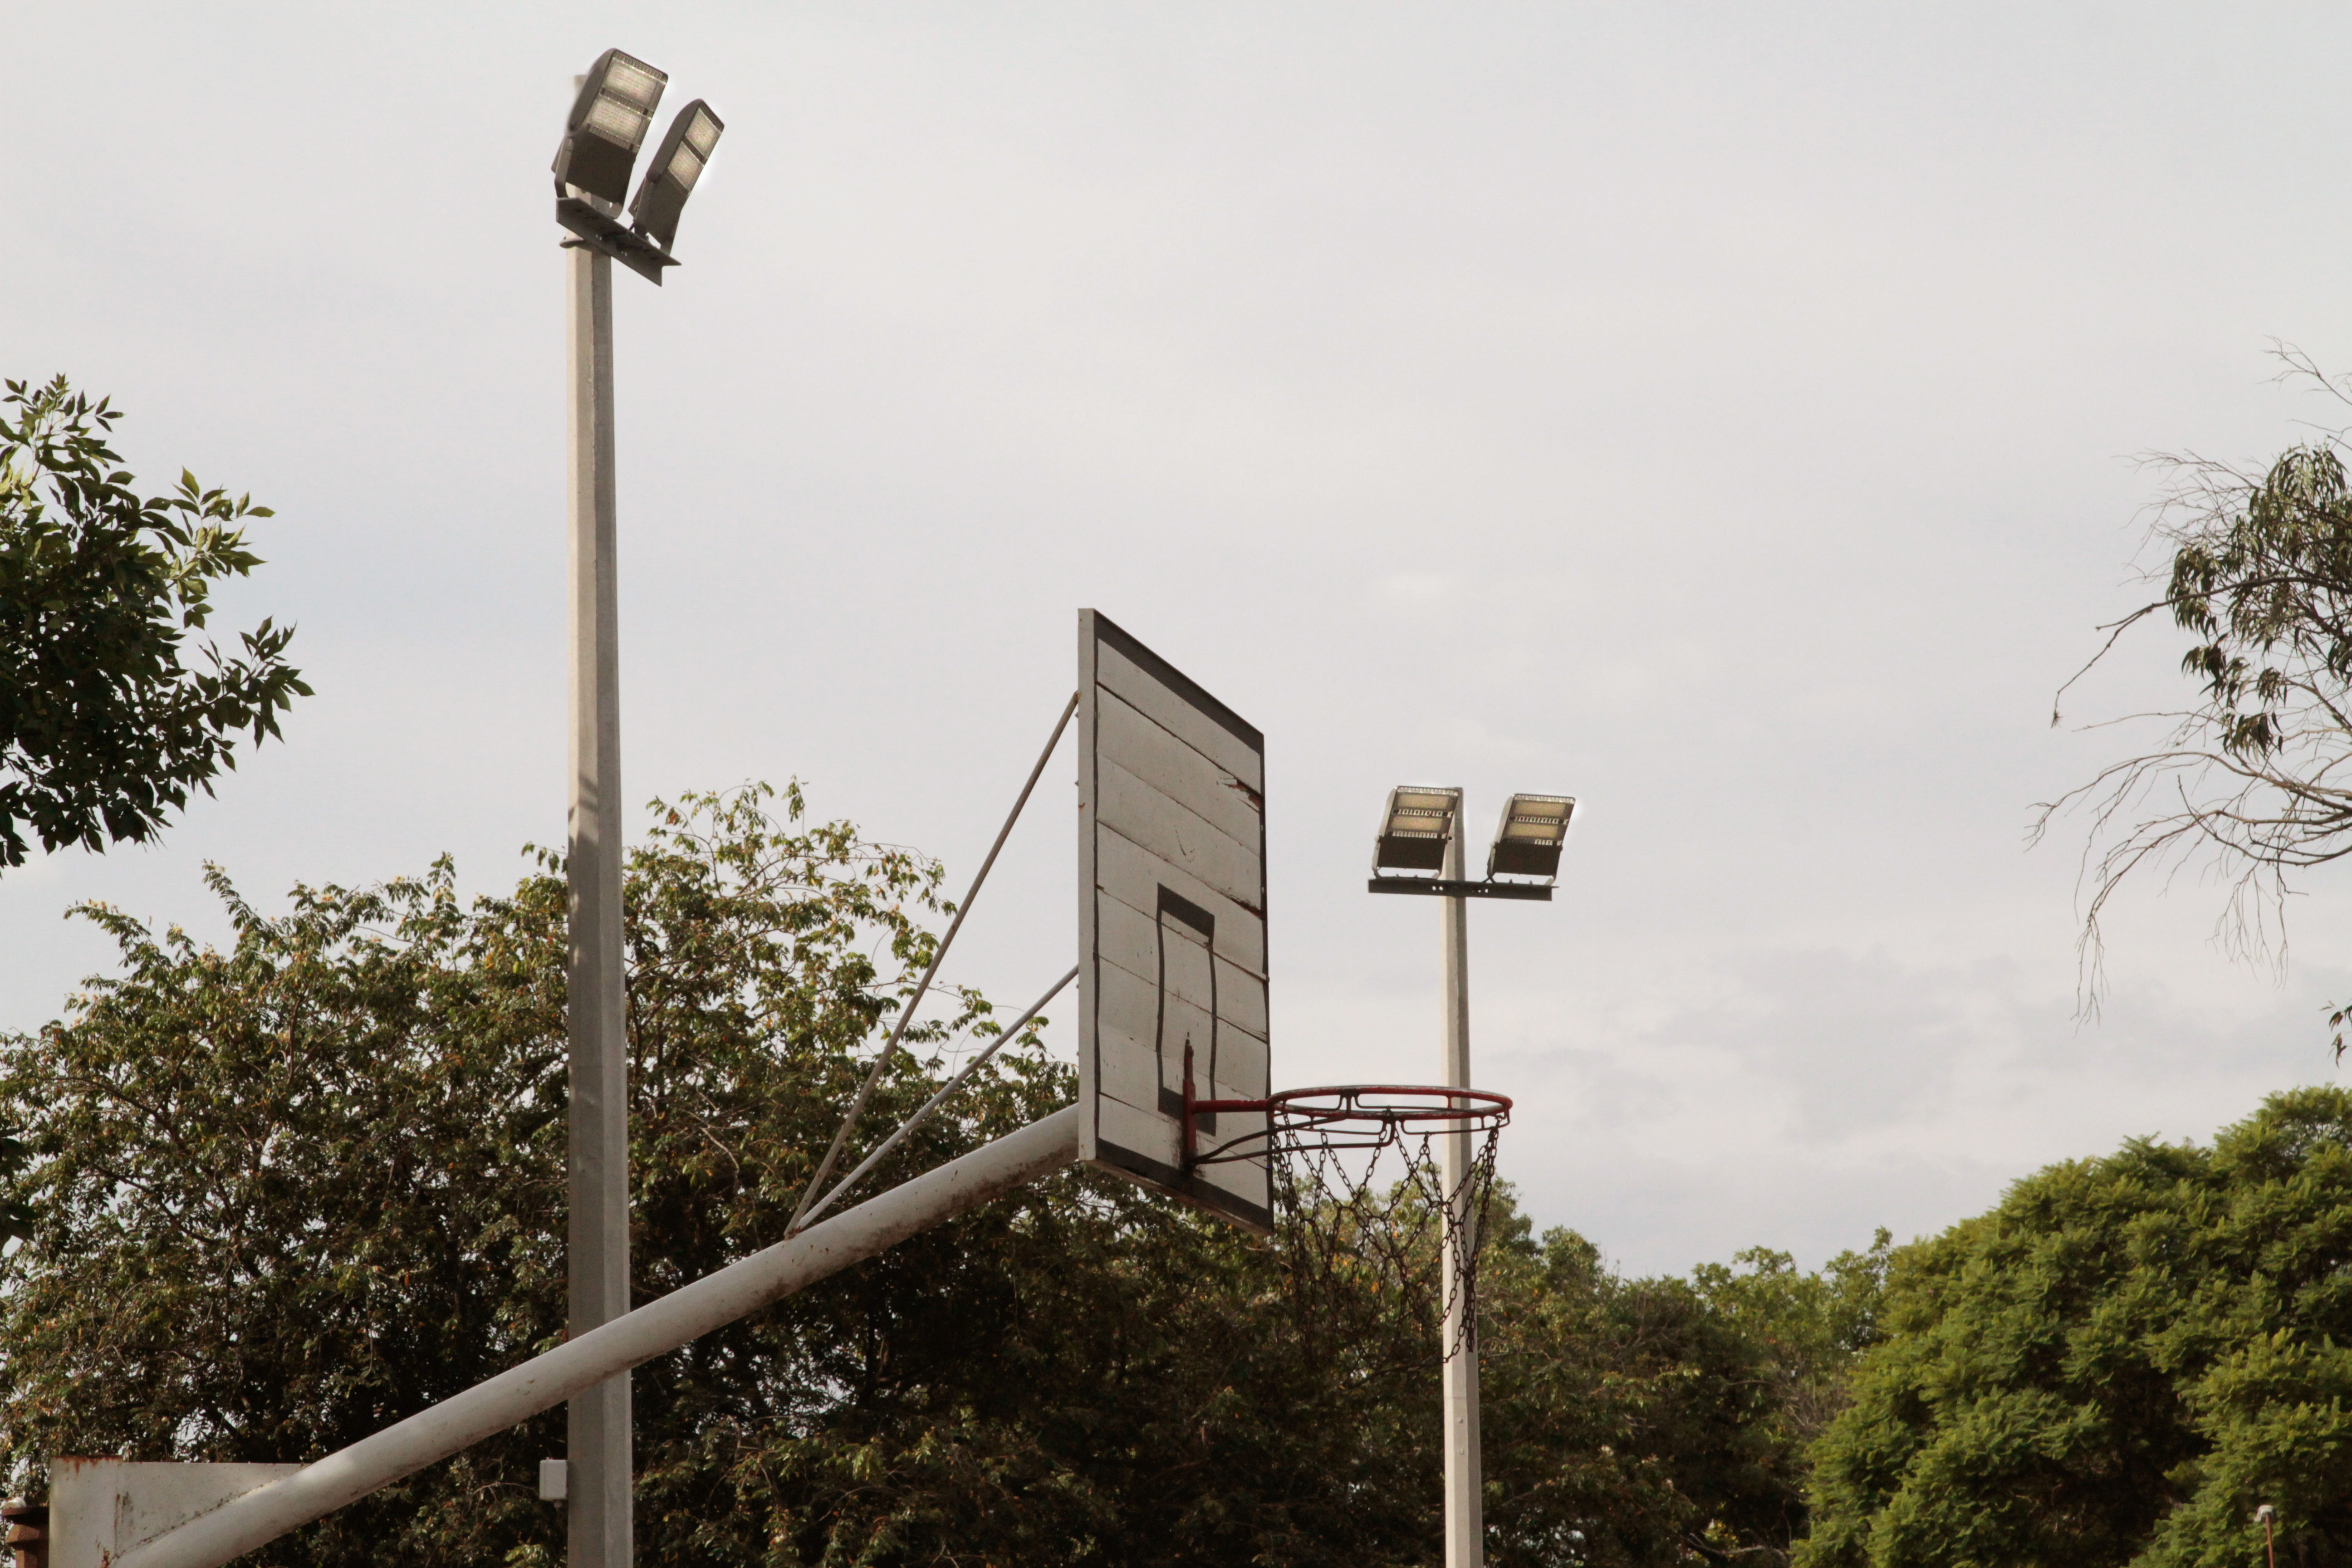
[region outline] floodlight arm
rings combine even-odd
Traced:
[[[680,264],[652,242],[579,197],[566,196],[559,198],[556,215],[558,222],[576,237],[562,242],[565,247],[587,248],[622,263],[659,286],[664,269]]]
[[[1413,894],[1454,898],[1472,898],[1551,901],[1555,889],[1549,884],[1504,882],[1491,879],[1463,879],[1396,876],[1375,876],[1367,882],[1370,892],[1390,894]]]

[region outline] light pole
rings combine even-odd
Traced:
[[[573,1339],[629,1312],[628,1096],[622,893],[624,829],[619,748],[615,461],[611,261],[617,259],[660,284],[679,211],[722,127],[698,100],[677,117],[632,205],[635,226],[619,223],[620,204],[667,75],[617,50],[607,50],[582,79],[553,167],[559,223],[572,233],[568,283],[572,688],[568,838],[569,931],[567,974],[569,1105],[568,1328]],[[625,1372],[569,1401],[565,1465],[541,1489],[566,1500],[570,1568],[628,1568],[633,1561],[633,1452],[629,1376]]]
[[[1401,786],[1391,792],[1376,846],[1371,892],[1427,894],[1440,898],[1443,977],[1442,1082],[1450,1087],[1470,1089],[1466,907],[1471,897],[1549,901],[1574,799],[1568,797],[1516,794],[1507,802],[1482,880],[1466,879],[1459,822],[1464,794],[1459,788]],[[1444,1562],[1447,1568],[1480,1568],[1484,1562],[1479,1383],[1475,1306],[1463,1287],[1478,1244],[1466,1179],[1472,1163],[1471,1134],[1465,1130],[1438,1133],[1440,1177],[1447,1209],[1441,1251],[1443,1396],[1444,1455]]]

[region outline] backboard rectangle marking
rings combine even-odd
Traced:
[[[1118,967],[1139,978],[1148,978],[1155,967],[1156,926],[1152,921],[1118,900],[1105,898],[1098,900],[1099,919],[1097,955],[1106,965]],[[1217,959],[1216,1003],[1223,1022],[1264,1039],[1267,1037],[1265,986],[1263,979],[1220,954]],[[1206,1006],[1209,998],[1202,994],[1190,999]]]
[[[1149,919],[1156,919],[1157,888],[1163,882],[1218,917],[1217,951],[1245,970],[1265,974],[1263,924],[1256,913],[1113,831],[1103,827],[1095,834],[1097,888],[1101,895],[1117,900]]]
[[[1154,1046],[1160,1086],[1157,1106],[1163,1115],[1183,1116],[1188,1081],[1197,1075],[1201,1081],[1213,1079],[1217,1072],[1219,1036],[1216,998],[1216,967],[1213,955],[1214,919],[1209,912],[1163,885],[1158,890],[1156,1006]],[[1205,1009],[1186,999],[1206,990],[1208,1000]],[[1202,1123],[1213,1131],[1212,1116]]]

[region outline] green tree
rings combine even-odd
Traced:
[[[151,838],[195,786],[208,791],[221,769],[235,767],[235,734],[248,730],[255,742],[278,732],[278,715],[310,689],[283,658],[292,632],[265,618],[230,656],[206,642],[187,663],[186,634],[205,625],[215,585],[260,564],[237,524],[270,510],[203,486],[184,471],[176,493],[142,499],[105,438],[118,417],[110,402],[75,394],[62,376],[37,389],[12,381],[0,399],[0,868],[24,863],[29,827],[46,849]]]
[[[264,917],[215,873],[236,931],[226,952],[91,908],[121,944],[123,965],[38,1037],[0,1041],[0,1084],[33,1154],[9,1194],[37,1215],[30,1239],[0,1259],[0,1425],[18,1467],[67,1452],[261,1460],[316,1458],[554,1342],[562,1330],[564,885],[547,862],[509,895],[460,906],[449,867],[371,890],[300,889],[285,917]],[[637,1371],[640,1551],[664,1564],[1411,1564],[1431,1561],[1439,1531],[1438,1376],[1428,1309],[1373,1268],[1307,1275],[1292,1230],[1266,1244],[1116,1179],[1074,1171],[963,1216]],[[665,807],[631,858],[626,887],[637,1296],[662,1293],[779,1238],[873,1042],[929,953],[939,868],[908,852],[866,845],[847,825],[773,821],[755,790]],[[1628,1567],[1781,1555],[1801,1517],[1796,1447],[1759,1310],[1728,1310],[1688,1282],[1619,1280],[1570,1232],[1537,1237],[1501,1194],[1486,1276],[1489,1505],[1497,1563]],[[535,1460],[560,1451],[561,1414],[549,1414],[347,1510],[259,1554],[272,1564],[554,1563],[562,1520],[533,1495]],[[900,1181],[1068,1101],[1070,1074],[1016,1042],[877,1174]],[[986,1000],[965,993],[887,1074],[863,1139],[878,1139],[992,1024]]]
[[[1690,1280],[1623,1279],[1604,1268],[1590,1242],[1564,1228],[1531,1241],[1523,1222],[1508,1213],[1481,1269],[1486,1303],[1482,1346],[1490,1559],[1501,1568],[1560,1563],[1612,1568],[1702,1563],[1784,1563],[1804,1527],[1805,1445],[1837,1406],[1854,1347],[1869,1340],[1885,1249],[1841,1256],[1822,1275],[1800,1273],[1786,1255],[1755,1248],[1728,1266],[1704,1266]]]
[[[1850,1402],[1850,1378],[1856,1356],[1882,1337],[1879,1320],[1892,1247],[1891,1233],[1881,1227],[1868,1250],[1840,1253],[1818,1274],[1799,1270],[1790,1254],[1764,1247],[1747,1248],[1727,1265],[1706,1264],[1694,1270],[1693,1284],[1709,1309],[1737,1335],[1761,1352],[1760,1368],[1774,1385],[1769,1419],[1775,1447],[1798,1460]]]
[[[2017,1184],[1995,1211],[1894,1254],[1883,1318],[1885,1341],[1864,1353],[1853,1378],[1854,1401],[1815,1447],[1811,1532],[1796,1559],[1809,1568],[1938,1568],[2044,1564],[2081,1568],[2238,1568],[2259,1560],[2258,1504],[2280,1509],[2284,1563],[2352,1562],[2352,1093],[2327,1087],[2279,1094],[2207,1148],[2136,1141],[2110,1158],[2057,1164]]]

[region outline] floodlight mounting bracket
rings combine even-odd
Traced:
[[[578,237],[562,242],[566,247],[589,248],[624,264],[660,287],[663,269],[681,264],[653,241],[598,210],[584,199],[562,195],[555,205],[558,223]]]
[[[1551,901],[1555,889],[1549,884],[1514,883],[1496,880],[1406,877],[1373,877],[1368,883],[1369,890],[1375,893],[1396,893],[1462,898],[1486,898],[1544,901]]]

